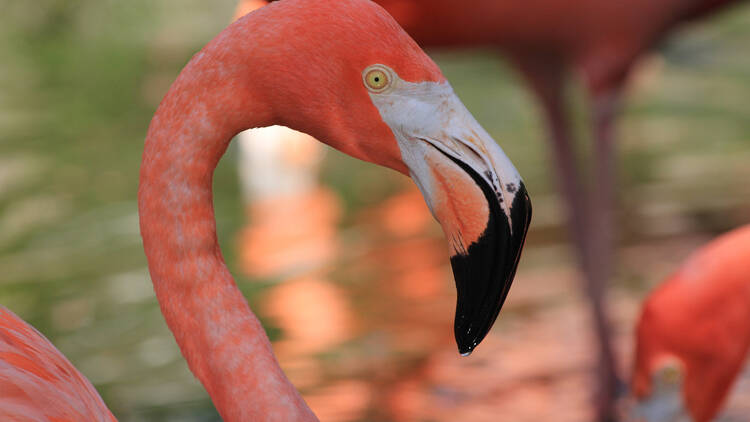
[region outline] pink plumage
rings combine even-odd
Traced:
[[[633,382],[634,393],[643,401],[660,399],[659,371],[666,365],[677,364],[674,383],[686,412],[697,422],[709,422],[718,412],[747,355],[750,342],[750,226],[743,226],[718,238],[692,255],[678,271],[650,295],[643,306],[637,330],[637,343]]]
[[[115,419],[89,381],[39,332],[4,307],[0,307],[0,421],[45,422],[111,421]]]

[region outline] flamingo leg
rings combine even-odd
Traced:
[[[588,204],[590,221],[585,244],[589,263],[586,288],[593,314],[595,327],[600,349],[600,382],[603,387],[601,394],[606,396],[599,401],[603,406],[599,410],[599,420],[616,420],[615,404],[623,385],[617,374],[617,360],[611,341],[612,335],[606,307],[606,292],[607,282],[613,277],[614,239],[614,190],[616,183],[616,169],[613,124],[619,98],[619,90],[603,95],[595,96],[593,107],[593,130],[594,136],[592,174],[593,176]]]
[[[569,119],[565,112],[564,88],[565,82],[565,66],[561,63],[515,55],[516,62],[540,99],[546,119],[552,148],[552,157],[558,182],[567,207],[568,224],[583,274],[583,293],[590,307],[590,316],[594,331],[597,351],[596,389],[595,397],[597,422],[616,421],[616,397],[621,382],[618,374],[616,354],[612,346],[611,331],[606,308],[606,283],[611,273],[612,238],[610,225],[613,170],[612,138],[610,133],[612,113],[595,113],[596,161],[594,165],[596,182],[589,192],[584,184],[575,154],[574,145]]]
[[[613,131],[613,123],[617,108],[619,97],[616,93],[597,97],[594,101],[594,160],[593,167],[594,183],[592,187],[593,194],[590,200],[595,235],[591,238],[592,244],[593,262],[598,263],[596,271],[597,275],[604,279],[609,279],[612,275],[612,265],[614,253],[614,234],[613,230],[614,212],[614,190],[616,183],[616,155]]]

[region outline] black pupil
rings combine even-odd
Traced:
[[[375,82],[379,82],[380,80],[380,78],[376,76],[374,79]]]

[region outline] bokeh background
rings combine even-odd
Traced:
[[[231,147],[217,169],[214,185],[219,237],[229,265],[275,344],[283,366],[319,415],[325,421],[561,420],[580,421],[588,418],[588,375],[593,356],[583,303],[578,294],[578,275],[563,226],[564,214],[552,183],[543,125],[532,98],[503,58],[487,50],[431,53],[479,122],[498,140],[523,175],[534,203],[534,218],[518,275],[506,306],[487,340],[471,358],[459,358],[451,337],[455,291],[440,230],[405,177],[329,150],[322,165],[321,183],[335,195],[334,250],[321,265],[276,275],[250,276],[240,258],[248,214],[239,194],[236,145]],[[161,316],[151,286],[139,237],[136,199],[138,168],[146,129],[160,99],[187,60],[230,21],[236,3],[232,0],[49,0],[27,1],[0,0],[0,302],[42,331],[93,382],[117,417],[125,421],[209,421],[220,420],[204,390],[189,372]],[[677,32],[637,66],[619,123],[618,267],[610,295],[623,370],[629,367],[632,328],[641,298],[694,249],[720,233],[750,220],[750,6],[744,5]],[[743,378],[723,420],[742,420],[750,409],[750,382]],[[567,88],[578,107],[576,123],[583,136],[587,123],[576,83]]]

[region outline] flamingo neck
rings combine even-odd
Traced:
[[[230,66],[216,66],[226,52],[218,43],[213,43],[191,61],[167,94],[151,123],[146,139],[140,176],[139,209],[142,238],[154,287],[163,315],[192,371],[205,387],[223,419],[229,421],[267,420],[304,421],[317,420],[294,387],[283,373],[273,354],[269,340],[226,267],[218,244],[212,198],[212,178],[214,170],[233,135],[245,128],[270,125],[271,116],[262,103],[239,92]]]

